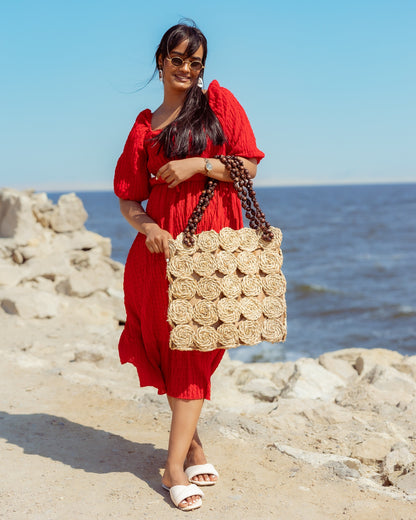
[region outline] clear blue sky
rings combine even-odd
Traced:
[[[208,59],[205,75],[206,83],[215,78],[234,93],[248,113],[260,148],[267,153],[256,178],[257,185],[329,184],[371,182],[416,182],[416,2],[412,0],[292,0],[147,2],[138,0],[0,0],[0,56],[1,70],[0,93],[0,186],[63,190],[72,189],[111,189],[114,166],[138,112],[147,107],[155,109],[162,100],[162,89],[157,78],[143,90],[133,92],[150,78],[154,68],[153,55],[162,34],[183,16],[193,18],[208,38]]]

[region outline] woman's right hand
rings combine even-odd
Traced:
[[[166,259],[169,259],[169,248],[168,241],[173,238],[169,232],[160,228],[156,223],[146,225],[146,232],[145,230],[146,237],[145,244],[148,249],[152,253],[163,253]]]
[[[128,222],[139,232],[146,236],[145,244],[151,253],[163,253],[166,259],[169,259],[169,253],[168,240],[173,238],[170,233],[160,228],[160,227],[146,212],[140,203],[135,201],[120,199],[120,208],[121,212]]]

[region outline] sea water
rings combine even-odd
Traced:
[[[288,335],[285,343],[272,345],[265,342],[253,347],[242,347],[230,351],[231,358],[247,361],[277,361],[294,360],[303,356],[315,357],[325,352],[349,347],[393,349],[408,355],[416,354],[416,184],[397,184],[393,185],[376,185],[256,188],[257,198],[270,223],[282,229],[283,235],[284,273],[287,279]],[[113,247],[112,258],[124,263],[136,233],[121,216],[117,199],[112,192],[78,192],[89,215],[86,228],[111,238]],[[55,202],[60,194],[54,193],[49,195]]]

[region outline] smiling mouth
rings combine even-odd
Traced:
[[[175,75],[175,76],[177,80],[182,82],[189,81],[190,81],[190,77],[188,76]]]

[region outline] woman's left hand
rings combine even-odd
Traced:
[[[192,177],[194,174],[202,172],[204,168],[204,160],[200,157],[192,157],[194,158],[189,158],[177,160],[172,160],[161,167],[156,174],[156,178],[161,178],[167,183],[169,188],[173,188],[182,182]]]

